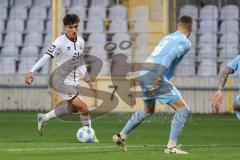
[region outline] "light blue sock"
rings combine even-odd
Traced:
[[[127,135],[136,127],[147,117],[151,114],[145,112],[143,107],[140,111],[134,113],[128,121],[120,133],[120,134],[124,134],[125,136],[122,138],[126,138]]]
[[[236,104],[238,108],[237,110],[239,110],[240,102],[240,96],[239,95],[237,96],[235,102],[236,100]],[[235,111],[235,114],[238,120],[240,120],[240,111]]]
[[[240,120],[240,111],[236,111],[235,114],[238,120]]]
[[[170,136],[169,140],[174,141],[176,142],[184,126],[185,121],[188,116],[189,110],[189,108],[187,107],[183,107],[185,108],[177,109],[176,111],[172,121],[171,126]]]

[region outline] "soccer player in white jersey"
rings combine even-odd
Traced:
[[[50,58],[55,58],[56,60],[57,67],[60,67],[69,61],[70,62],[75,60],[79,60],[83,61],[82,57],[84,46],[84,41],[81,37],[77,36],[79,29],[79,24],[80,20],[78,16],[73,14],[69,14],[64,17],[63,21],[65,34],[61,35],[55,40],[46,53],[33,67],[27,74],[25,78],[25,82],[30,85],[33,81],[34,78],[33,73],[43,66]],[[87,126],[91,127],[91,121],[87,104],[78,92],[77,88],[79,85],[79,80],[81,73],[84,77],[84,79],[89,85],[91,91],[95,92],[95,88],[87,72],[86,65],[82,65],[78,67],[73,66],[75,63],[68,63],[75,69],[68,73],[64,80],[64,84],[58,83],[60,84],[56,84],[58,87],[62,85],[64,86],[66,85],[73,86],[70,91],[62,96],[68,101],[68,105],[61,105],[55,108],[49,112],[45,114],[40,113],[37,115],[38,127],[38,131],[39,135],[42,135],[44,126],[46,122],[53,118],[63,115],[78,111],[80,112],[80,119],[83,126]],[[62,90],[67,90],[67,88],[63,88]],[[94,140],[97,142],[97,139]]]
[[[216,92],[212,98],[212,106],[214,110],[218,110],[221,104],[223,99],[223,95],[222,91],[224,87],[228,77],[231,74],[238,73],[239,75],[240,71],[240,56],[238,55],[231,61],[230,62],[224,69],[221,73],[220,76],[218,86],[218,88]],[[239,121],[240,119],[240,95],[238,95],[234,101],[232,106],[236,116]]]
[[[181,16],[177,24],[177,31],[163,38],[158,44],[151,55],[147,59],[145,63],[155,64],[149,67],[148,73],[142,71],[139,78],[142,91],[143,95],[144,107],[139,111],[134,113],[123,128],[119,133],[113,136],[113,140],[120,149],[126,151],[125,141],[129,133],[135,128],[147,117],[153,114],[155,109],[155,105],[156,101],[171,106],[175,111],[171,126],[170,134],[168,143],[164,151],[165,153],[186,154],[188,153],[182,150],[177,144],[178,138],[184,126],[185,121],[189,113],[189,107],[183,99],[180,93],[177,89],[172,82],[169,81],[173,74],[174,69],[184,56],[191,48],[191,44],[188,38],[192,30],[192,18],[189,16]]]

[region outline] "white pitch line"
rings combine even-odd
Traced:
[[[0,149],[0,152],[14,152],[31,151],[41,151],[58,150],[71,150],[88,149],[109,149],[116,148],[116,146],[114,145],[107,145],[105,146],[93,146],[75,147],[61,147],[43,148],[20,148],[4,149]],[[205,144],[202,144],[198,145],[181,145],[184,147],[240,147],[240,144],[211,144],[209,145]],[[162,148],[166,146],[164,145],[154,145],[149,144],[145,145],[130,145],[126,147],[131,148],[149,148],[160,147]]]

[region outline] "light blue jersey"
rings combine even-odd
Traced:
[[[177,31],[165,37],[160,41],[146,61],[146,62],[150,62],[155,64],[159,64],[165,66],[168,70],[165,76],[168,80],[169,79],[173,76],[173,72],[176,66],[181,60],[186,53],[188,53],[191,47],[191,43],[183,33],[179,31]]]
[[[238,72],[240,72],[240,65],[239,67],[240,63],[240,55],[236,56],[233,60],[231,60],[227,66],[233,69],[235,74],[236,70]]]
[[[181,97],[180,93],[176,88],[169,80],[173,75],[174,70],[177,65],[181,60],[186,53],[188,53],[191,47],[191,43],[183,33],[179,31],[177,31],[165,37],[160,41],[151,54],[144,63],[149,63],[156,64],[158,67],[152,67],[149,71],[145,76],[143,74],[140,78],[140,84],[142,89],[143,95],[143,99],[145,103],[153,103],[156,99],[161,103],[167,104],[171,104],[177,102]],[[167,70],[165,74],[160,76],[164,77],[163,78],[163,79],[160,83],[160,84],[157,95],[156,96],[152,96],[149,92],[149,88],[160,73],[159,74],[159,66],[164,66]]]

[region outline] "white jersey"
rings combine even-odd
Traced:
[[[82,56],[84,48],[84,41],[81,37],[77,36],[77,40],[75,41],[70,40],[65,33],[56,39],[47,51],[46,54],[50,55],[51,57],[56,59],[57,68],[58,67],[62,66],[61,65],[69,60],[76,58],[82,58]],[[65,78],[64,83],[70,85],[76,85],[80,84],[78,82],[81,75],[85,75],[87,71],[86,69],[86,65],[82,65],[82,66],[76,68],[75,67],[73,71],[69,73],[67,77]]]

